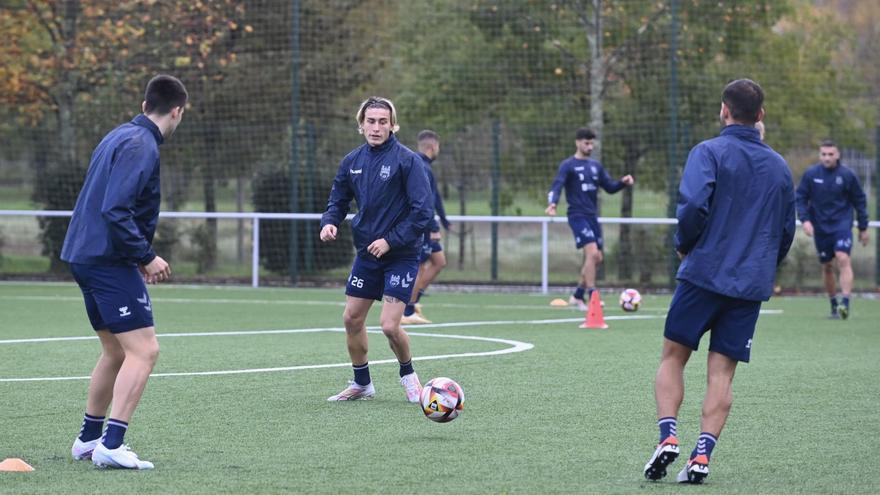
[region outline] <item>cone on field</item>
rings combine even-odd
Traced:
[[[590,299],[589,305],[586,314],[585,322],[578,327],[580,328],[603,329],[608,329],[608,325],[605,322],[599,294],[599,290],[593,290]]]
[[[560,298],[555,298],[557,299],[553,299],[550,303],[550,306],[555,307],[567,307],[569,303],[565,300]]]
[[[0,472],[4,471],[7,472],[27,472],[34,471],[34,468],[20,458],[8,458],[0,462]]]

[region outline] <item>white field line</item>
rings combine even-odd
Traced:
[[[414,357],[414,361],[422,361],[472,357],[494,356],[527,351],[534,348],[533,344],[514,340],[464,335],[441,334],[407,331],[411,336],[481,341],[505,344],[511,346],[503,349],[492,351],[437,355]],[[192,372],[153,373],[151,377],[208,376],[288,371],[342,367],[349,367],[350,363],[341,363],[305,365],[282,367]],[[306,329],[200,332],[157,334],[157,337],[195,337],[285,334],[325,332],[344,332],[344,328],[312,328]],[[421,328],[448,328],[470,326],[520,325],[536,325],[579,322],[582,318],[567,318],[544,320],[509,320],[443,323],[421,325]],[[96,336],[89,337],[66,337],[0,340],[0,344],[34,343],[85,340],[96,340]],[[90,376],[66,377],[0,378],[0,383],[88,380]],[[658,319],[660,315],[625,315],[621,316],[607,316],[605,320],[635,320]],[[372,361],[373,365],[395,363],[396,359]],[[378,327],[368,327],[368,333],[382,333]],[[779,314],[782,310],[767,310],[768,313]]]
[[[151,298],[152,302],[161,304],[165,303],[176,304],[220,304],[224,305],[235,304],[275,305],[314,306],[328,306],[345,307],[345,301],[321,301],[294,299],[285,300],[230,298],[211,298],[207,299],[195,298],[173,298],[160,296]],[[83,297],[73,296],[22,296],[9,295],[0,296],[0,300],[29,301],[67,302],[81,302]],[[480,305],[478,308],[510,310],[577,310],[573,305],[559,308],[554,308],[547,305],[529,305],[491,304],[489,305]],[[460,303],[439,303],[430,302],[430,307],[447,308],[475,308],[476,304]],[[641,312],[666,312],[667,308],[643,308]],[[762,310],[762,314],[772,314],[770,312],[782,310]]]

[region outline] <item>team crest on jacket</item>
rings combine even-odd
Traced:
[[[838,176],[835,181],[837,185],[841,185],[843,184],[843,180],[842,177]]]
[[[382,180],[387,180],[390,178],[391,172],[391,166],[389,165],[382,165],[380,169],[380,171],[379,175]]]
[[[393,287],[397,287],[400,283],[400,275],[391,275],[390,277],[389,284]]]

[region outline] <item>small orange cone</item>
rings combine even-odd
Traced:
[[[584,323],[579,326],[579,328],[604,329],[608,329],[608,325],[605,323],[598,289],[593,291],[590,298],[588,310],[586,313],[586,318]]]
[[[0,472],[4,471],[7,472],[27,472],[34,471],[34,468],[20,458],[8,458],[0,462]]]

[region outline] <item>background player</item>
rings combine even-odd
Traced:
[[[434,280],[446,265],[447,261],[440,242],[442,238],[440,231],[440,224],[447,230],[452,226],[447,219],[441,195],[438,190],[432,168],[432,164],[439,154],[440,148],[439,134],[430,130],[422,130],[418,136],[418,154],[424,161],[434,199],[433,207],[440,220],[439,225],[432,215],[428,229],[425,233],[423,246],[420,255],[420,266],[412,297],[405,309],[401,324],[420,324],[431,323],[421,312],[419,301],[430,283]]]
[[[356,116],[359,132],[364,135],[366,142],[348,154],[342,161],[334,180],[327,208],[321,220],[320,239],[325,242],[336,240],[339,223],[346,217],[352,199],[357,201],[358,211],[352,222],[353,238],[357,252],[346,287],[346,303],[344,315],[348,350],[354,370],[354,378],[344,390],[327,400],[338,401],[372,398],[376,393],[370,377],[367,357],[368,343],[365,320],[374,300],[384,299],[380,320],[382,330],[399,362],[400,381],[409,402],[418,402],[421,386],[413,367],[408,336],[400,325],[406,301],[410,299],[418,269],[418,257],[425,229],[432,215],[430,188],[424,164],[416,154],[398,142],[394,134],[398,129],[396,110],[391,101],[384,98],[370,97],[361,104]]]
[[[72,447],[72,456],[77,460],[91,458],[96,466],[135,469],[152,469],[154,464],[142,460],[123,443],[124,436],[158,356],[159,348],[155,332],[151,303],[145,284],[166,281],[172,272],[168,263],[154,252],[151,246],[157,223],[160,204],[159,145],[174,132],[181,121],[188,96],[185,86],[175,77],[159,75],[148,83],[142,108],[144,113],[111,131],[94,150],[84,183],[77,200],[60,257],[69,264],[73,275],[82,291],[88,316],[101,342],[102,352],[92,373],[82,428]],[[101,432],[108,406],[111,412],[103,438]]]
[[[623,176],[619,181],[613,180],[601,164],[597,161],[589,158],[594,146],[595,133],[587,128],[581,128],[576,131],[575,154],[560,163],[558,172],[551,186],[548,196],[548,206],[545,211],[549,216],[555,216],[558,201],[564,185],[568,205],[568,222],[574,235],[577,249],[583,249],[584,261],[577,287],[568,304],[576,304],[581,311],[588,309],[584,298],[588,299],[595,288],[595,282],[598,265],[603,261],[603,240],[601,226],[598,221],[599,211],[597,200],[598,186],[612,194],[634,183],[634,178],[630,175]]]
[[[788,252],[795,234],[795,205],[793,181],[786,161],[762,141],[754,124],[763,119],[763,90],[752,80],[742,79],[729,83],[723,91],[720,117],[724,126],[719,136],[698,144],[689,154],[679,188],[675,248],[682,260],[677,276],[678,283],[666,319],[661,362],[656,375],[655,390],[660,442],[644,469],[646,479],[658,480],[666,476],[666,467],[680,455],[676,431],[678,412],[684,397],[684,368],[704,333],[711,330],[707,367],[707,383],[701,418],[701,434],[687,464],[677,476],[678,482],[701,483],[709,472],[709,459],[732,406],[732,383],[738,361],[748,362],[761,302],[769,299],[772,292],[776,268]]]
[[[850,255],[852,240],[853,209],[856,213],[860,241],[864,247],[868,244],[868,216],[866,206],[866,196],[856,176],[852,170],[840,163],[840,152],[834,141],[827,140],[820,143],[820,163],[814,164],[805,171],[797,189],[797,211],[806,235],[813,237],[823,271],[824,284],[831,303],[830,319],[845,318],[849,317],[850,299],[854,278]],[[836,259],[842,296],[841,305],[837,301],[834,268]]]

